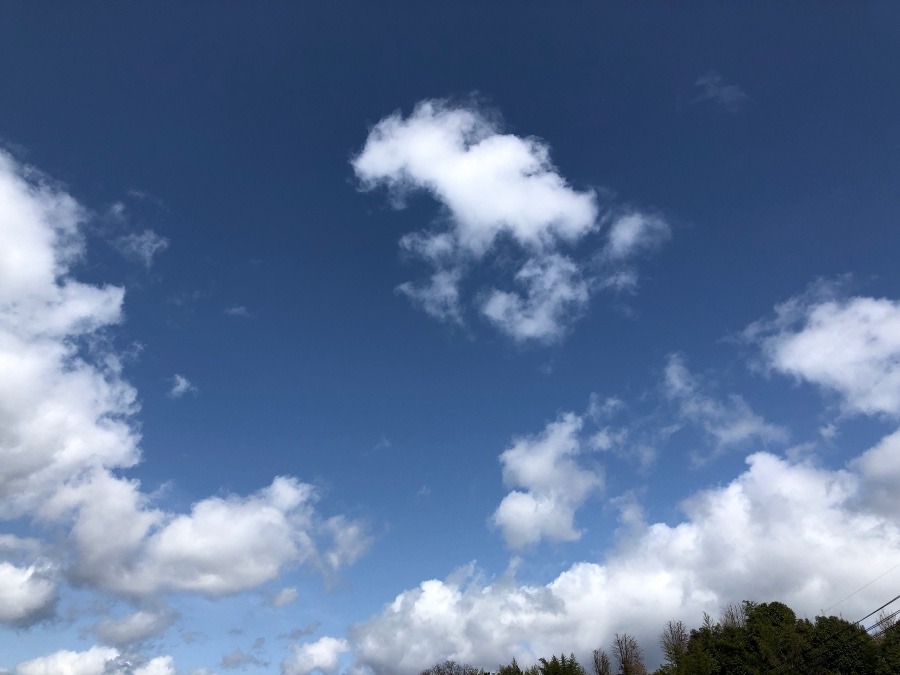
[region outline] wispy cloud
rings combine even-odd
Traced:
[[[181,374],[176,374],[171,377],[171,387],[168,393],[168,396],[173,399],[179,399],[189,393],[197,394],[198,389],[188,378]]]
[[[156,256],[169,247],[169,240],[149,229],[139,233],[130,233],[117,238],[115,242],[116,248],[125,256],[143,264],[148,268],[152,266]]]
[[[245,318],[250,316],[250,313],[247,307],[243,305],[233,305],[226,308],[223,312],[228,316],[238,318]]]
[[[725,84],[720,74],[714,71],[709,71],[696,80],[695,85],[701,92],[695,101],[710,101],[724,107],[728,112],[735,113],[743,109],[751,99],[739,86],[732,84]]]

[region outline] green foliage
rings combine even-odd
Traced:
[[[542,657],[539,661],[538,668],[540,675],[587,675],[585,669],[578,663],[573,653],[568,658],[563,653],[558,659],[555,655],[548,661]]]

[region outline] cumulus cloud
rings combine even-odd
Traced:
[[[116,248],[125,256],[143,264],[148,268],[152,266],[155,256],[169,247],[169,240],[148,229],[142,232],[123,235],[115,240]]]
[[[753,411],[743,398],[737,395],[731,395],[724,401],[716,399],[703,392],[695,376],[690,373],[680,355],[670,355],[665,369],[664,389],[669,400],[677,404],[681,418],[699,426],[714,442],[714,453],[729,449],[745,447],[751,442],[782,443],[788,441],[788,431],[782,427],[768,423]]]
[[[659,246],[671,237],[671,231],[667,222],[659,216],[633,211],[619,216],[612,222],[608,235],[608,239],[604,252],[607,257],[613,260],[622,260],[630,258],[638,253],[654,249]]]
[[[316,641],[293,646],[291,655],[282,662],[282,675],[308,675],[313,672],[328,673],[334,673],[339,669],[341,655],[349,651],[350,647],[348,640],[325,636]]]
[[[491,669],[515,656],[521,664],[533,663],[539,656],[572,651],[584,659],[599,645],[608,644],[616,631],[634,633],[653,660],[657,636],[667,619],[682,619],[695,624],[704,611],[715,614],[723,604],[744,599],[785,601],[802,614],[815,615],[827,600],[844,597],[895,564],[900,551],[900,530],[895,519],[858,507],[867,488],[864,476],[852,470],[827,470],[805,462],[792,462],[765,452],[749,456],[747,469],[727,485],[697,493],[681,504],[686,518],[678,524],[630,522],[634,532],[601,562],[578,562],[545,585],[520,584],[510,577],[489,581],[472,574],[430,580],[401,593],[380,614],[350,629],[358,666],[376,673],[413,673],[447,658]],[[841,609],[850,614],[863,613],[882,603],[885,590],[875,584],[848,599]]]
[[[247,496],[230,495],[199,499],[186,514],[161,509],[137,482],[119,474],[140,462],[136,391],[123,379],[121,357],[104,335],[122,319],[123,289],[85,284],[73,278],[73,267],[85,253],[81,230],[87,212],[51,180],[0,152],[0,370],[5,374],[0,380],[0,519],[30,518],[68,531],[67,546],[52,563],[33,553],[30,557],[0,549],[0,621],[23,626],[52,610],[58,580],[63,577],[89,587],[143,599],[158,593],[188,591],[214,596],[242,591],[272,580],[287,568],[304,563],[330,571],[356,560],[367,544],[361,523],[348,519],[325,518],[317,512],[315,488],[292,477],[276,477],[268,487]],[[138,630],[146,616],[134,615],[127,626],[105,625],[107,636]]]
[[[884,298],[858,297],[843,299],[834,297],[831,289],[819,287],[808,293],[794,298],[778,306],[774,318],[752,324],[744,332],[745,338],[760,344],[767,368],[813,384],[838,395],[843,413],[850,414],[883,415],[893,418],[900,417],[900,302]]]
[[[695,86],[701,91],[696,101],[711,101],[725,108],[728,112],[735,113],[743,109],[750,99],[748,95],[739,87],[733,84],[725,84],[721,75],[714,71],[710,71],[696,79]]]
[[[550,146],[536,138],[502,133],[498,119],[474,105],[452,105],[442,100],[421,101],[407,118],[395,112],[373,127],[362,150],[351,162],[363,190],[387,187],[396,206],[402,207],[408,194],[421,191],[429,194],[445,207],[444,217],[430,229],[406,234],[400,241],[401,250],[433,268],[428,280],[401,284],[398,289],[433,318],[462,324],[465,314],[463,280],[475,267],[503,272],[502,260],[516,259],[515,291],[486,288],[473,294],[482,315],[497,328],[517,341],[557,342],[586,307],[591,290],[615,287],[608,273],[596,274],[587,263],[574,260],[567,252],[600,231],[602,215],[596,192],[571,188],[550,160]],[[610,235],[608,260],[620,259],[665,238],[669,230],[663,220],[635,212],[616,221]]]
[[[176,675],[172,656],[161,656],[136,664],[125,658],[115,648],[94,646],[85,651],[79,652],[63,650],[18,664],[14,671],[15,675]]]
[[[197,388],[188,378],[181,374],[174,374],[171,379],[171,387],[168,393],[168,396],[173,399],[178,399],[189,393],[193,393],[197,392]]]
[[[517,488],[505,496],[492,517],[493,524],[500,528],[508,545],[516,549],[547,539],[553,541],[571,541],[579,539],[582,533],[574,524],[575,512],[593,491],[603,484],[602,474],[597,470],[581,466],[577,458],[582,451],[581,431],[583,424],[582,418],[572,413],[566,413],[546,427],[539,436],[519,438],[499,457],[503,467],[503,479],[506,486]]]
[[[531,259],[515,274],[515,282],[524,288],[524,295],[493,289],[482,306],[482,312],[496,327],[516,341],[538,340],[543,341],[558,341],[563,335],[572,318],[584,312],[589,300],[589,284],[583,279],[581,270],[571,259],[554,253],[537,260]]]

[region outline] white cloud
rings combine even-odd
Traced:
[[[884,298],[856,297],[845,299],[826,297],[831,291],[815,288],[813,293],[794,298],[776,307],[775,319],[754,323],[745,332],[745,337],[760,344],[767,364],[770,369],[814,384],[839,395],[842,409],[847,414],[881,414],[900,418],[900,302]]]
[[[604,252],[609,259],[616,260],[621,260],[629,258],[640,252],[650,250],[659,246],[671,237],[671,231],[667,222],[658,216],[632,211],[619,216],[612,222],[608,235],[608,239]]]
[[[347,640],[326,636],[314,642],[292,647],[292,654],[282,662],[282,675],[308,675],[313,672],[328,673],[336,672],[340,664],[340,656],[349,651],[350,646]]]
[[[553,541],[571,541],[579,539],[582,533],[574,524],[575,512],[593,491],[603,484],[602,473],[581,466],[576,459],[583,449],[580,437],[583,419],[572,413],[566,413],[546,427],[540,436],[517,439],[500,457],[505,485],[525,490],[514,490],[505,496],[492,517],[493,524],[501,529],[507,544],[513,548],[521,548],[547,539]]]
[[[549,147],[537,139],[498,133],[498,125],[474,107],[451,107],[439,101],[426,101],[419,104],[406,120],[396,113],[380,121],[372,130],[362,151],[353,160],[354,169],[367,190],[384,184],[400,195],[416,190],[426,190],[447,207],[453,219],[453,244],[476,256],[482,256],[501,234],[509,234],[517,241],[534,249],[551,245],[558,239],[576,241],[596,227],[597,209],[596,198],[592,192],[578,192],[569,187],[549,160]]]
[[[725,85],[721,75],[714,71],[710,71],[696,80],[695,86],[702,91],[696,100],[700,101],[707,100],[712,101],[720,105],[730,112],[735,113],[740,111],[749,101],[749,96],[739,87],[733,84]]]
[[[107,666],[112,664],[118,658],[119,654],[117,650],[113,648],[95,646],[86,651],[80,652],[61,650],[49,655],[30,660],[17,665],[15,671],[16,675],[107,675],[108,671]]]
[[[664,388],[667,397],[678,405],[679,413],[682,418],[701,427],[714,443],[716,452],[747,446],[750,442],[783,443],[788,440],[788,432],[782,427],[768,423],[753,411],[743,398],[737,395],[731,395],[724,401],[716,399],[702,392],[696,377],[689,372],[681,355],[670,355],[665,369]]]
[[[517,341],[535,340],[546,342],[557,342],[563,335],[572,318],[584,312],[589,300],[589,287],[579,268],[570,258],[556,254],[529,260],[515,276],[515,281],[526,289],[525,296],[493,289],[482,307],[482,312],[496,327]]]
[[[151,230],[147,229],[142,232],[123,235],[115,240],[116,248],[125,256],[142,263],[148,268],[152,266],[155,256],[159,253],[167,249],[170,243],[168,239],[155,233]]]
[[[247,307],[243,305],[235,305],[227,307],[223,312],[228,316],[239,318],[245,318],[250,316],[250,313]]]
[[[145,598],[160,593],[187,591],[216,596],[248,589],[274,579],[285,569],[304,563],[330,572],[356,559],[368,544],[360,522],[319,516],[314,488],[291,477],[276,477],[270,486],[248,496],[214,497],[198,500],[187,514],[159,509],[137,482],[117,475],[140,461],[136,392],[122,377],[121,355],[97,333],[121,321],[124,294],[121,288],[83,284],[72,278],[72,268],[84,252],[80,230],[86,211],[44,176],[0,152],[0,372],[0,519],[34,518],[55,528],[69,529],[67,548],[55,552],[56,559],[28,558],[0,546],[0,599],[5,600],[0,621],[22,626],[52,609],[58,578],[66,577],[90,588]]]
[[[188,393],[195,393],[199,390],[188,378],[181,374],[176,374],[171,378],[172,384],[168,396],[173,399],[177,399],[182,397]]]
[[[401,251],[424,261],[433,271],[427,280],[401,284],[397,289],[433,318],[462,325],[468,300],[463,297],[462,280],[479,267],[503,273],[512,260],[517,269],[514,280],[522,291],[514,293],[493,288],[481,289],[474,294],[482,314],[497,328],[517,341],[553,342],[562,339],[571,323],[585,311],[592,290],[621,288],[626,277],[633,286],[634,272],[606,271],[595,279],[589,263],[576,261],[571,250],[601,229],[600,207],[594,190],[575,191],[551,163],[549,146],[539,139],[502,133],[497,118],[474,106],[455,106],[439,100],[421,101],[407,119],[396,113],[385,118],[372,129],[362,150],[351,162],[364,190],[387,186],[397,207],[410,192],[426,191],[445,207],[446,215],[430,229],[406,234],[400,241]],[[668,237],[668,227],[662,219],[633,212],[617,220],[611,232],[605,264],[617,262]]]
[[[900,518],[900,500],[897,495],[900,494],[900,429],[884,438],[872,448],[868,450],[855,460],[852,465],[864,478],[867,488],[863,498],[871,508],[887,517]]]
[[[634,633],[653,661],[657,636],[666,620],[679,618],[696,625],[704,611],[716,614],[724,603],[746,599],[765,601],[778,599],[811,617],[835,598],[842,598],[895,564],[900,551],[900,530],[894,518],[858,508],[867,486],[857,473],[845,470],[829,471],[804,462],[794,463],[767,453],[757,453],[748,457],[748,469],[726,486],[699,492],[682,504],[686,519],[677,525],[641,523],[638,510],[629,524],[633,532],[601,563],[577,562],[546,585],[519,584],[508,577],[490,582],[457,574],[446,580],[430,580],[402,593],[378,615],[350,629],[358,666],[380,673],[413,673],[448,658],[491,669],[515,656],[524,666],[547,654],[574,651],[578,657],[588,658],[592,649],[609,643],[615,631]],[[889,590],[874,584],[846,601],[841,610],[847,614],[863,613],[882,603]]]
[[[93,628],[102,643],[121,648],[139,644],[164,633],[180,616],[175,612],[165,608],[154,611],[148,610],[140,610],[119,618],[104,619]]]
[[[26,626],[53,614],[57,599],[57,586],[54,569],[47,564],[35,564],[25,567],[18,566],[6,561],[0,561],[0,623],[16,626]]]

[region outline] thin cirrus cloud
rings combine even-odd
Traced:
[[[696,101],[710,101],[722,107],[730,113],[736,113],[742,110],[751,99],[740,87],[734,84],[726,84],[720,74],[714,71],[709,71],[696,80],[695,85],[700,91]]]
[[[167,249],[170,243],[168,239],[149,229],[139,232],[135,232],[120,236],[114,242],[117,249],[126,257],[141,263],[149,269],[153,264],[156,256]]]
[[[28,625],[53,613],[60,588],[71,582],[84,588],[135,601],[158,601],[167,594],[188,592],[214,598],[258,587],[300,564],[329,574],[359,558],[371,540],[363,523],[342,516],[322,517],[317,508],[318,490],[290,476],[276,477],[269,486],[247,496],[223,495],[197,500],[186,513],[165,510],[132,479],[119,475],[140,462],[137,392],[122,376],[122,355],[102,341],[83,351],[77,345],[121,322],[124,292],[120,287],[85,284],[73,278],[72,267],[84,254],[83,226],[88,213],[71,197],[31,168],[22,167],[10,155],[0,152],[0,365],[5,375],[0,381],[0,518],[8,521],[26,517],[67,532],[63,546],[45,550],[39,542],[5,538],[0,551],[0,622],[14,626]],[[155,627],[161,631],[167,622],[138,613],[117,623],[101,623],[96,630],[111,642],[123,642]]]
[[[712,455],[705,457],[695,452],[693,456],[695,463],[699,463],[730,449],[745,448],[752,443],[765,445],[788,442],[789,434],[785,428],[768,422],[753,411],[743,397],[733,394],[725,400],[719,400],[704,392],[696,376],[689,371],[681,355],[673,354],[667,360],[663,383],[664,392],[669,401],[675,405],[678,412],[679,422],[689,423],[699,427],[713,443]]]
[[[620,289],[624,262],[642,249],[651,248],[671,236],[665,220],[633,210],[602,208],[595,191],[573,189],[550,160],[550,147],[539,139],[502,133],[497,119],[475,105],[453,105],[443,100],[421,101],[406,119],[399,112],[382,119],[371,131],[362,150],[351,161],[363,191],[386,186],[395,205],[401,208],[407,195],[419,191],[427,192],[442,205],[446,216],[430,228],[406,234],[400,241],[400,249],[432,268],[427,279],[401,284],[397,290],[435,319],[458,324],[464,323],[469,303],[475,305],[482,318],[516,342],[557,342],[566,336],[572,323],[587,310],[591,294],[602,288]],[[468,294],[466,280],[474,267],[501,272],[500,249],[508,255],[506,244],[512,244],[516,269],[503,288],[489,286]],[[605,223],[611,223],[606,244],[595,244],[593,260],[580,259],[574,249],[599,236]]]
[[[171,386],[167,396],[173,399],[179,399],[189,393],[197,393],[198,389],[186,376],[176,373],[171,377]]]

